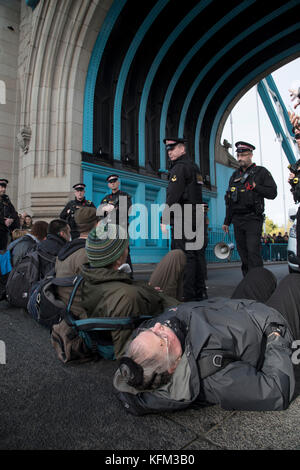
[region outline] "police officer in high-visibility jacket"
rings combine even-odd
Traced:
[[[253,154],[255,147],[247,142],[240,141],[235,144],[240,169],[234,172],[229,181],[229,186],[225,196],[226,210],[226,214],[223,226],[223,230],[226,234],[229,229],[229,225],[233,223],[235,238],[238,252],[242,262],[242,271],[244,276],[251,268],[262,266],[263,262],[261,254],[261,241],[262,228],[264,217],[264,198],[271,199],[275,199],[277,195],[277,186],[271,174],[267,169],[252,162]]]
[[[204,213],[208,204],[203,204],[202,197],[202,186],[203,180],[198,167],[187,155],[186,146],[186,140],[182,138],[165,138],[164,141],[170,162],[169,183],[167,189],[166,206],[162,215],[162,222],[161,227],[163,232],[167,231],[165,226],[169,223],[171,227],[171,249],[181,249],[186,255],[186,264],[184,272],[183,285],[183,301],[189,301],[202,300],[207,297],[205,281],[205,266],[203,266],[203,258],[201,250],[203,248],[204,236],[204,222],[202,226],[198,212],[202,211],[204,220]],[[173,213],[171,208],[177,205],[180,210],[178,219]]]

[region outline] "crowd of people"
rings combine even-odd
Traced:
[[[147,282],[142,283],[135,280],[132,272],[127,231],[128,220],[121,224],[117,214],[120,191],[118,175],[110,175],[107,180],[111,193],[103,199],[98,210],[92,202],[85,199],[85,184],[74,184],[75,199],[68,203],[58,218],[50,222],[34,221],[27,213],[19,217],[5,194],[8,180],[0,180],[2,200],[0,219],[1,250],[0,265],[2,275],[2,259],[8,253],[13,271],[29,252],[39,250],[54,258],[54,275],[58,278],[68,278],[80,274],[84,279],[72,302],[72,313],[76,319],[99,317],[137,317],[145,315],[150,317],[133,332],[123,329],[110,332],[118,366],[113,382],[119,398],[128,412],[138,415],[147,413],[183,409],[192,404],[205,405],[218,404],[225,409],[254,410],[285,410],[293,398],[295,383],[292,355],[292,342],[300,338],[300,274],[287,275],[278,285],[275,276],[261,265],[260,244],[286,243],[287,235],[261,236],[264,197],[275,198],[277,193],[276,185],[268,170],[252,165],[253,145],[239,141],[236,145],[240,167],[230,179],[226,200],[226,215],[223,227],[224,231],[233,223],[239,252],[241,256],[243,277],[230,299],[220,298],[208,299],[202,265],[202,257],[207,239],[196,249],[187,248],[188,239],[176,237],[175,219],[171,219],[172,248],[157,266]],[[206,214],[207,206],[202,200],[202,182],[197,168],[187,157],[185,139],[168,137],[164,141],[171,165],[167,197],[167,205],[190,203],[192,208],[190,221],[197,234],[197,203]],[[72,288],[60,285],[55,294],[65,305],[68,301]],[[40,267],[42,279],[50,272],[47,264]],[[128,199],[127,210],[130,211],[131,199],[127,193],[122,194]],[[5,292],[6,277],[2,276],[2,288]],[[163,214],[161,222],[163,230],[167,214]]]

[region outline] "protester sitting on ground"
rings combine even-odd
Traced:
[[[26,254],[30,251],[36,248],[39,243],[46,239],[48,227],[48,223],[44,221],[37,221],[33,224],[31,232],[26,234],[10,243],[7,248],[11,253],[11,263],[14,268]]]
[[[41,279],[54,267],[55,259],[59,252],[66,244],[70,239],[70,233],[71,235],[70,227],[66,221],[61,219],[54,219],[49,223],[47,236],[39,245],[39,251],[47,256],[51,260],[50,264],[46,259],[40,259],[40,263]]]
[[[273,274],[264,268],[255,268],[248,273],[232,296],[241,295],[240,299],[215,298],[195,303],[182,304],[176,308],[168,309],[159,317],[143,323],[133,336],[114,378],[114,385],[118,392],[118,396],[128,412],[138,415],[154,412],[181,410],[192,404],[207,405],[218,404],[226,410],[252,410],[261,411],[286,409],[292,400],[295,384],[291,346],[293,339],[299,338],[300,288],[300,275],[296,274],[287,276],[276,289],[276,280]],[[260,299],[268,299],[264,305]],[[249,300],[250,296],[259,300]]]
[[[79,232],[79,237],[69,242],[59,251],[55,266],[56,278],[62,278],[74,276],[80,273],[81,268],[83,264],[88,262],[88,260],[85,248],[86,240],[90,231],[96,226],[99,219],[96,215],[96,207],[80,207],[75,213],[75,220],[76,226]],[[81,289],[79,288],[72,303],[72,312],[75,317],[86,318],[87,314],[81,305]],[[58,298],[67,304],[73,287],[58,287],[57,290]]]
[[[180,250],[172,250],[164,257],[154,270],[148,284],[132,280],[129,272],[123,272],[127,267],[126,263],[128,248],[128,241],[125,230],[119,225],[100,223],[90,232],[86,241],[86,248],[88,263],[83,265],[81,272],[83,277],[82,294],[82,305],[89,317],[137,317],[141,315],[159,315],[166,307],[177,305],[180,300],[179,296],[182,291],[182,279],[183,271],[186,261],[184,253]],[[130,335],[130,331],[126,330],[112,332],[112,338],[116,357],[120,357],[124,350],[125,344]]]

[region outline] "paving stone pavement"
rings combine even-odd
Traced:
[[[109,452],[137,450],[195,452],[201,450],[264,450],[269,449],[300,450],[299,424],[300,420],[300,366],[295,366],[296,380],[296,388],[295,399],[287,410],[280,412],[227,412],[216,406],[197,408],[192,408],[179,412],[137,417],[127,414],[116,397],[112,385],[112,377],[116,367],[116,362],[104,360],[80,365],[63,365],[57,358],[50,342],[49,332],[34,322],[23,309],[10,308],[6,301],[1,301],[0,306],[0,340],[5,342],[6,350],[6,364],[0,364],[0,450],[103,450]]]

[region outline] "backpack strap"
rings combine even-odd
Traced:
[[[142,316],[140,317],[126,317],[122,318],[120,317],[116,318],[108,317],[96,317],[80,320],[75,320],[75,324],[77,329],[84,331],[92,330],[108,330],[110,331],[115,330],[134,329],[143,321],[147,319],[151,319],[151,316]]]
[[[219,371],[225,367],[232,362],[239,360],[240,359],[227,351],[217,350],[210,350],[208,355],[203,356],[202,355],[198,361],[200,372],[200,376],[202,380],[209,376]]]

